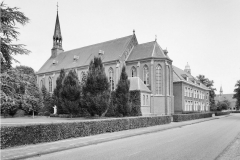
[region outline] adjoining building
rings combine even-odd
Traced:
[[[141,87],[142,103],[142,114],[149,114],[168,115],[174,113],[173,92],[173,73],[172,60],[169,58],[167,50],[163,50],[157,42],[157,38],[153,41],[141,44],[138,43],[134,30],[132,35],[96,44],[75,49],[68,51],[64,51],[62,45],[62,38],[58,13],[57,15],[53,38],[53,46],[50,58],[44,64],[37,73],[38,86],[41,88],[44,84],[51,94],[56,86],[56,80],[60,73],[60,70],[63,69],[67,72],[73,69],[77,72],[80,81],[83,76],[87,72],[90,61],[96,56],[101,57],[104,65],[106,74],[109,80],[111,90],[115,90],[118,81],[120,77],[122,67],[126,65],[126,71],[129,77],[138,77],[138,81],[140,85],[144,84],[146,87]]]
[[[228,110],[236,110],[236,103],[237,99],[233,98],[233,95],[235,94],[223,94],[223,90],[221,85],[220,90],[220,92],[217,96],[216,94],[215,101],[216,105],[218,102],[222,102],[222,101],[226,100],[230,102],[230,106],[229,106]]]
[[[208,88],[203,84],[191,75],[191,70],[189,65],[187,63],[184,70],[181,70],[180,68],[173,66],[173,85],[174,105],[174,111],[175,113],[179,113],[193,111],[208,111],[210,110],[209,105],[209,101],[210,89]]]

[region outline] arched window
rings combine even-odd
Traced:
[[[137,76],[137,72],[135,67],[133,66],[131,70],[131,75],[132,77],[136,77]]]
[[[49,92],[51,93],[53,89],[52,84],[52,79],[53,78],[49,77]]]
[[[162,82],[162,69],[160,65],[157,65],[156,70],[155,80],[156,86],[155,85],[156,90],[156,94],[161,94],[162,92],[162,86],[161,88]]]
[[[110,86],[110,90],[113,91],[114,89],[114,73],[112,68],[110,68],[109,71],[109,78]]]
[[[143,68],[143,78],[144,84],[149,85],[149,70],[147,65],[146,64]]]

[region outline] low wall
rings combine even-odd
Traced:
[[[192,120],[196,119],[207,118],[212,117],[212,113],[208,113],[210,112],[206,113],[202,113],[186,114],[173,114],[173,120],[174,122],[178,122]]]
[[[57,123],[41,124],[21,126],[1,126],[1,149],[17,146],[24,145],[56,141],[69,138],[81,137],[99,134],[109,132],[114,132],[131,129],[159,125],[171,123],[171,116],[155,116],[151,117],[133,117],[117,118],[101,120],[88,120],[79,122]]]

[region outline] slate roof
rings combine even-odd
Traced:
[[[175,66],[173,66],[173,82],[176,82],[183,81],[192,85],[194,85],[198,87],[202,88],[206,90],[210,90],[210,89],[200,82],[194,77],[190,74],[179,68]],[[194,80],[200,83],[200,86],[192,82],[192,80]],[[185,79],[183,78],[187,76],[188,77],[188,81]]]
[[[60,25],[58,14],[58,13],[57,11],[57,16],[55,26],[54,33],[53,37],[55,38],[62,39]]]
[[[127,78],[130,80],[130,90],[129,88],[130,91],[135,90],[140,90],[142,92],[146,92],[150,93],[151,91],[149,89],[143,82],[139,77],[131,77]]]
[[[60,53],[56,58],[49,58],[46,62],[40,69],[37,74],[39,74],[59,70],[63,68],[66,69],[81,66],[89,65],[90,61],[94,58],[93,57],[98,55],[99,51],[100,50],[104,51],[103,60],[103,62],[109,62],[107,61],[117,60],[120,54],[121,56],[123,52],[132,38],[133,36],[134,35],[129,35],[131,36],[128,36],[112,40],[105,42],[100,43],[84,47]],[[74,55],[79,56],[79,58],[75,63],[73,60]],[[55,65],[53,65],[53,60],[56,60],[58,63]]]
[[[153,41],[151,42],[140,44],[134,47],[133,51],[132,51],[127,60],[128,61],[130,61],[140,59],[156,57],[157,58],[166,58],[170,59],[169,57],[165,55],[163,50],[162,49],[156,41]]]

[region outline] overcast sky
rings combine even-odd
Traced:
[[[233,93],[235,82],[240,79],[240,0],[57,0],[5,0],[4,2],[11,7],[19,7],[20,11],[24,12],[26,16],[30,18],[30,22],[23,27],[19,27],[20,34],[18,43],[23,43],[32,53],[27,56],[17,56],[16,58],[24,65],[32,67],[37,72],[50,56],[53,43],[52,39],[55,25],[57,9],[56,4],[59,3],[59,16],[62,36],[63,38],[63,48],[65,51],[130,35],[131,35],[134,28],[139,43],[152,42],[157,34],[157,40],[159,44],[163,49],[167,48],[169,57],[173,60],[173,64],[183,70],[188,61],[192,71],[192,75],[196,76],[202,74],[211,80],[214,80],[214,87],[217,88],[217,95],[222,84],[224,94]]]

